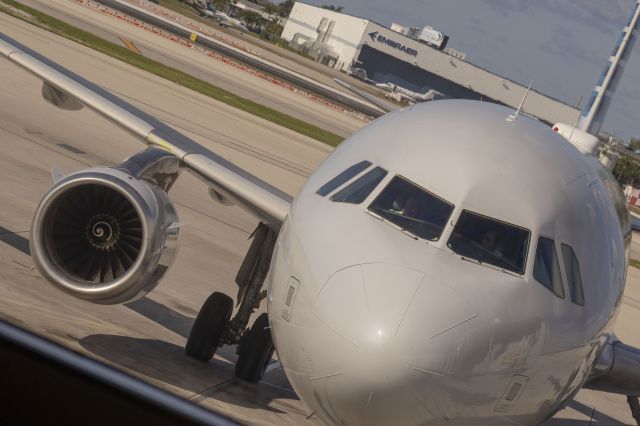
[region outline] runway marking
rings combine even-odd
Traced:
[[[119,38],[127,48],[135,53],[142,55],[142,53],[135,45],[132,41],[128,39],[123,37],[119,37]]]
[[[312,174],[313,170],[286,159],[285,157],[279,156],[252,146],[237,139],[230,135],[216,131],[214,129],[201,125],[194,122],[153,105],[143,102],[138,99],[129,96],[125,93],[110,89],[114,93],[122,97],[142,104],[164,114],[168,114],[176,120],[164,119],[163,121],[173,127],[178,131],[191,132],[221,146],[225,146],[248,155],[259,160],[303,177],[308,177]],[[223,137],[214,139],[201,131],[197,131],[187,128],[178,121],[186,122],[191,125],[202,129],[207,132],[212,132],[217,136]],[[178,96],[172,93],[175,96],[185,100],[189,99]],[[212,108],[204,107],[209,110],[215,112]],[[226,114],[220,114],[226,117]]]
[[[12,261],[12,262],[18,265],[31,272],[37,269],[37,267],[35,266],[30,267],[15,260]]]
[[[63,143],[60,143],[56,145],[76,154],[85,154],[87,153],[77,148],[67,144]]]
[[[190,401],[199,402],[206,398],[209,398],[208,394],[213,391],[223,388],[235,381],[235,377],[222,382],[195,394],[186,399]]]
[[[297,396],[293,390],[282,386],[280,386],[263,380],[259,382],[259,383],[273,387],[280,390],[285,391],[289,393],[292,393]]]
[[[430,340],[431,339],[447,332],[454,328],[467,322],[479,316],[479,314],[476,314],[462,321],[451,326],[446,329],[434,334],[435,335],[430,336]]]
[[[292,84],[284,80],[277,79],[263,72],[245,65],[241,62],[216,53],[213,49],[208,49],[185,39],[176,36],[166,30],[162,30],[146,22],[135,19],[106,7],[97,7],[96,11],[104,15],[115,17],[123,21],[168,40],[175,42],[183,46],[196,51],[256,77],[265,80],[309,99],[314,102],[321,104],[335,111],[347,114],[364,122],[369,121],[364,114],[358,113],[330,102],[322,97],[300,89]],[[190,20],[182,21],[174,15],[165,15],[165,17],[189,27],[210,37],[215,38],[238,49],[255,54],[259,54],[251,49],[227,39],[221,38],[205,28],[195,25]],[[83,0],[75,0],[85,7],[91,7]],[[152,12],[157,15],[158,13],[151,8]]]

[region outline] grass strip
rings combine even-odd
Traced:
[[[335,147],[343,141],[342,137],[313,125],[237,95],[180,71],[145,57],[57,19],[39,11],[19,3],[14,0],[0,0],[0,11],[100,52],[204,95],[299,133]],[[11,7],[2,7],[2,3]],[[13,9],[25,12],[20,13]]]
[[[635,259],[630,259],[629,262],[630,266],[640,269],[640,261]]]
[[[166,8],[174,11],[195,20],[208,25],[211,23],[206,19],[200,16],[195,11],[193,7],[189,6],[182,2],[177,0],[159,0],[159,5]]]

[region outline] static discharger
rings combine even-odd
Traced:
[[[533,83],[532,79],[518,108],[514,114],[508,116],[506,120],[506,121],[511,122],[515,122],[518,117],[520,112],[529,93]]]

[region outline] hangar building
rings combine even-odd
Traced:
[[[293,47],[302,48],[317,61],[346,72],[352,65],[366,70],[369,79],[379,83],[389,82],[419,93],[434,89],[448,97],[491,101],[517,108],[525,95],[526,87],[381,25],[369,20],[325,9],[297,1],[292,10],[281,36]],[[529,94],[523,107],[525,112],[551,124],[558,122],[575,123],[580,115],[579,110],[553,98],[532,90]]]

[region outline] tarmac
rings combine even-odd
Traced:
[[[113,43],[139,51],[144,56],[184,72],[243,97],[344,137],[348,136],[366,124],[369,120],[362,115],[345,113],[345,109],[317,96],[299,89],[287,83],[255,71],[244,65],[198,46],[194,46],[167,33],[154,29],[153,33],[150,26],[131,18],[123,19],[123,15],[94,2],[74,0],[21,0],[22,3],[98,36]],[[235,40],[226,36],[222,39],[236,44]]]
[[[41,100],[39,80],[6,61],[0,61],[0,175],[0,288],[0,317],[169,391],[220,412],[243,423],[259,425],[290,425],[321,424],[290,388],[277,363],[271,364],[264,380],[254,386],[233,378],[235,350],[223,346],[211,362],[203,364],[187,358],[183,349],[190,327],[203,301],[214,290],[234,295],[237,289],[233,280],[248,246],[248,238],[257,220],[236,207],[226,207],[212,201],[203,185],[188,173],[183,174],[170,193],[184,224],[177,259],[158,288],[142,300],[124,305],[102,306],[79,301],[54,289],[40,277],[29,255],[28,239],[32,216],[41,197],[52,184],[51,172],[54,168],[66,173],[96,165],[113,165],[144,147],[137,140],[91,111],[63,112]],[[0,27],[4,33],[150,113],[262,179],[293,195],[332,149],[309,138],[240,111],[0,13]],[[545,425],[609,425],[634,424],[624,397],[582,390],[573,402]],[[640,317],[640,270],[630,267],[624,300],[615,332],[626,343],[640,347],[640,335],[636,332]],[[640,259],[640,237],[635,234],[631,256]],[[273,97],[281,96],[278,86],[265,86],[259,89]],[[185,55],[184,62],[197,61],[195,56]],[[340,122],[349,122],[342,117],[335,118]]]

